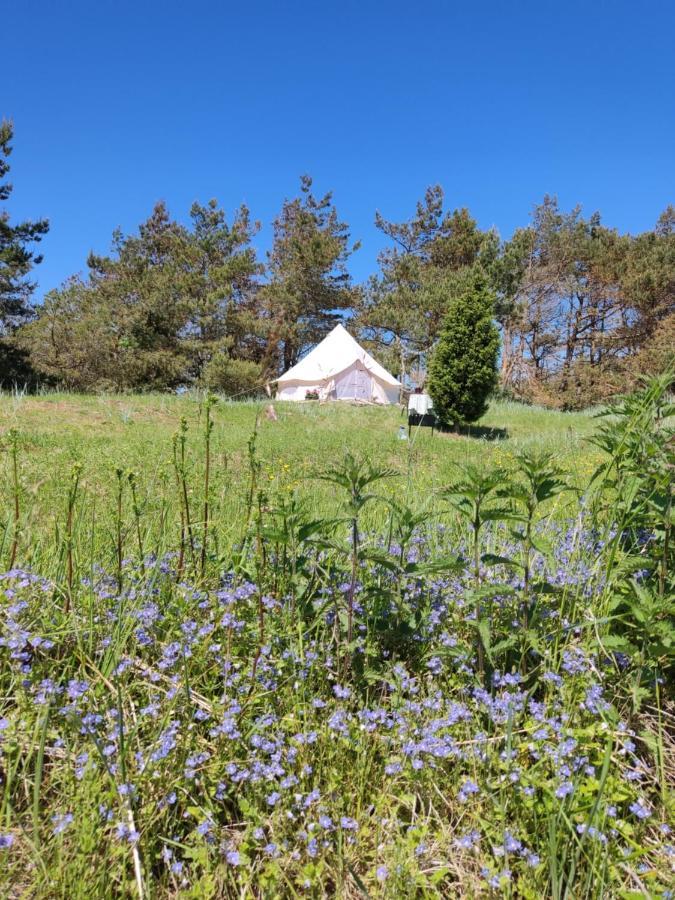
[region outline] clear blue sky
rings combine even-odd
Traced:
[[[578,202],[624,232],[649,229],[668,202],[675,202],[675,5],[672,0],[633,2],[492,0],[488,2],[329,2],[173,2],[5,0],[3,5],[0,114],[15,120],[11,179],[16,187],[8,205],[13,218],[47,216],[52,230],[43,243],[45,261],[37,271],[38,297],[84,266],[88,250],[107,251],[113,229],[133,230],[161,197],[178,218],[184,218],[192,201],[216,197],[229,212],[245,201],[265,226],[257,244],[265,250],[270,236],[269,224],[284,198],[296,193],[299,173],[311,173],[318,191],[333,189],[337,208],[363,246],[350,267],[358,280],[374,270],[382,239],[372,224],[376,208],[392,220],[407,218],[428,184],[441,182],[449,206],[468,206],[483,227],[496,225],[503,237],[527,220],[531,207],[547,193],[555,193],[566,208]]]

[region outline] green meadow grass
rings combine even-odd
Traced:
[[[485,417],[465,435],[432,432],[427,428],[414,428],[409,441],[398,440],[399,427],[407,421],[399,408],[362,407],[345,404],[276,403],[277,422],[265,418],[266,402],[222,402],[213,407],[212,535],[223,550],[239,537],[238,525],[245,514],[247,483],[247,443],[258,421],[256,449],[262,468],[261,484],[275,491],[297,491],[319,516],[335,510],[331,489],[311,477],[316,471],[336,463],[349,451],[396,470],[401,476],[386,487],[393,497],[405,498],[413,505],[436,505],[436,493],[456,476],[456,465],[470,461],[508,467],[518,449],[539,448],[550,450],[575,482],[585,484],[600,459],[599,451],[586,442],[596,426],[591,413],[564,413],[495,401]],[[82,517],[86,507],[88,519],[77,528],[80,556],[102,541],[96,553],[110,551],[110,524],[115,506],[115,472],[118,467],[136,472],[145,529],[149,531],[149,545],[175,545],[177,497],[172,464],[172,440],[184,418],[187,422],[188,474],[193,490],[198,493],[203,476],[203,409],[199,398],[191,395],[81,396],[55,393],[37,397],[0,395],[0,433],[16,428],[20,443],[20,475],[23,494],[21,545],[24,562],[36,563],[45,553],[63,512],[72,464],[82,465],[81,491],[88,499],[77,506]],[[11,482],[9,465],[4,466],[0,480],[0,495],[5,525],[11,520]]]
[[[613,652],[608,625],[615,585],[623,585],[612,488],[580,497],[604,456],[590,440],[598,424],[592,413],[565,414],[498,401],[466,435],[414,429],[409,440],[400,440],[401,409],[335,405],[275,403],[276,421],[265,415],[270,402],[215,402],[193,395],[83,396],[56,394],[0,397],[0,897],[72,900],[99,898],[376,898],[380,900],[497,897],[564,900],[666,896],[672,855],[668,827],[672,710],[658,692],[643,709],[632,694],[642,677]],[[544,472],[531,538],[516,532],[517,487],[530,464]],[[495,470],[479,530],[472,530],[472,485]],[[450,496],[442,491],[461,475],[466,486]],[[529,449],[551,456],[518,456]]]

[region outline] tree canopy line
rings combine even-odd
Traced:
[[[534,209],[529,223],[504,241],[494,229],[482,230],[467,209],[447,210],[441,186],[429,187],[408,222],[389,222],[377,212],[374,223],[389,243],[379,256],[379,270],[364,284],[354,284],[347,263],[360,246],[339,216],[330,193],[317,197],[310,177],[302,176],[298,196],[284,202],[273,226],[272,246],[263,262],[252,245],[259,226],[244,205],[228,218],[215,200],[191,206],[187,223],[175,220],[161,201],[134,234],[113,233],[110,255],[89,254],[86,270],[47,294],[42,304],[34,304],[31,273],[40,260],[34,249],[50,227],[46,221],[12,224],[6,208],[0,212],[0,379],[3,386],[52,384],[79,391],[173,390],[180,385],[198,385],[240,396],[259,392],[264,384],[297,362],[302,353],[347,315],[349,329],[398,377],[420,379],[432,363],[433,349],[444,343],[448,362],[481,333],[494,354],[496,324],[501,340],[498,387],[509,396],[562,408],[581,408],[631,388],[639,374],[658,374],[671,364],[675,342],[675,207],[667,206],[652,230],[637,235],[623,234],[603,224],[598,213],[585,217],[580,207],[563,211],[555,198],[547,197]],[[6,179],[12,136],[10,122],[0,128],[0,200],[4,204],[13,189]]]

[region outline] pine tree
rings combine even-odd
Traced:
[[[470,269],[479,268],[489,274],[490,267],[499,250],[499,239],[495,231],[482,231],[467,209],[444,210],[444,192],[440,185],[428,187],[411,220],[397,223],[386,220],[380,213],[376,214],[375,225],[392,243],[378,255],[381,274],[370,279],[362,293],[356,316],[356,324],[364,337],[372,341],[372,347],[389,349],[390,366],[401,375],[423,368],[427,355],[438,337],[445,313],[458,285],[464,282]],[[393,351],[399,359],[393,360]]]
[[[437,344],[433,352],[428,371],[428,391],[433,400],[435,412],[444,424],[460,425],[474,421],[486,413],[489,397],[497,383],[497,367],[500,344],[499,333],[493,319],[495,298],[488,286],[484,275],[474,272],[467,281],[466,288],[450,303]]]
[[[187,285],[190,299],[189,322],[183,338],[183,345],[190,361],[190,379],[222,390],[230,384],[230,372],[249,372],[259,386],[262,375],[256,361],[263,351],[264,341],[257,319],[257,277],[262,270],[250,241],[259,229],[258,223],[252,222],[246,206],[239,207],[230,225],[215,199],[205,205],[195,202],[190,211],[192,227],[183,255],[189,265],[190,277]],[[241,381],[238,377],[234,382],[240,391]],[[225,368],[229,375],[224,379]]]
[[[191,228],[172,219],[164,203],[157,203],[151,215],[133,235],[115,231],[109,256],[89,255],[87,278],[71,278],[59,289],[48,293],[34,320],[21,329],[15,341],[27,352],[36,371],[75,390],[162,390],[183,383],[195,383],[238,393],[262,381],[256,354],[261,355],[264,341],[255,331],[255,278],[260,268],[249,242],[254,229],[245,206],[237,212],[230,226],[215,200],[205,206],[195,203],[190,212]]]
[[[261,291],[262,310],[268,327],[268,338],[264,365],[270,373],[286,370],[297,362],[302,350],[322,339],[342,318],[340,311],[353,308],[356,296],[346,264],[351,255],[359,246],[358,242],[350,246],[350,237],[347,224],[340,221],[329,192],[319,199],[312,193],[312,179],[306,175],[301,177],[301,196],[285,202],[275,222],[273,246],[268,256],[268,282]]]
[[[10,338],[17,328],[31,318],[32,310],[29,301],[36,285],[27,278],[32,268],[43,259],[29,248],[31,244],[39,242],[50,228],[47,220],[21,222],[11,226],[8,212],[0,209],[0,382],[5,383],[27,380],[29,373],[24,357]],[[10,183],[3,180],[9,171],[8,158],[12,149],[13,125],[4,119],[0,124],[0,202],[6,202],[13,189]]]

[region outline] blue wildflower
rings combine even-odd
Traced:
[[[69,812],[64,814],[54,814],[51,819],[53,826],[53,834],[56,835],[60,834],[66,830],[74,820],[73,814]]]

